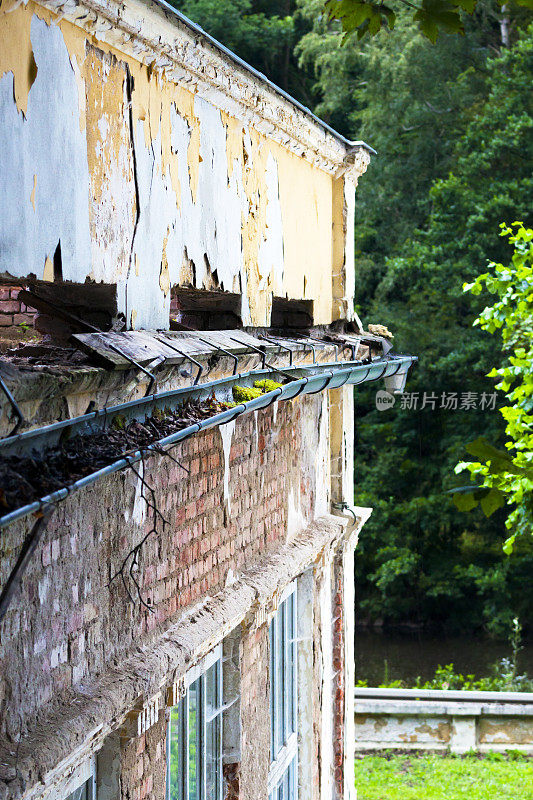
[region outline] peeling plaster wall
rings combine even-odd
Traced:
[[[0,184],[1,192],[0,237],[3,271],[12,276],[53,279],[52,258],[60,240],[64,279],[80,282],[90,279],[119,285],[119,307],[131,328],[168,327],[171,286],[184,285],[243,293],[243,322],[253,325],[269,325],[272,295],[314,300],[315,323],[328,323],[332,317],[332,283],[334,191],[334,162],[317,167],[315,154],[295,154],[290,137],[271,127],[271,135],[259,132],[235,99],[235,86],[227,85],[233,112],[229,114],[213,91],[206,92],[184,67],[180,81],[145,57],[133,58],[128,48],[139,51],[146,45],[130,36],[121,47],[119,30],[96,22],[77,0],[65,7],[53,1],[15,6],[15,0],[6,0],[0,11],[0,36],[15,43],[0,55]],[[163,36],[167,28],[154,9],[141,5],[146,22]],[[309,120],[300,112],[294,134],[309,135]],[[196,61],[214,59],[214,54],[196,44]],[[128,2],[125,11],[138,14],[139,3]],[[346,228],[336,230],[343,252]],[[184,36],[176,24],[175,37]]]
[[[34,60],[37,72],[25,102],[26,111],[19,110],[15,100],[20,88],[14,86],[14,74],[18,78],[15,65],[0,78],[0,251],[3,272],[21,276],[32,272],[43,278],[47,259],[52,259],[60,240],[64,277],[76,281],[83,281],[89,270],[91,261],[88,196],[89,192],[89,177],[85,134],[80,128],[77,81],[61,31],[56,25],[49,26],[34,14],[29,25],[25,22],[26,35],[31,36],[20,53],[13,53],[14,63]],[[5,34],[0,23],[0,35],[3,45]],[[2,4],[2,18],[8,16]]]

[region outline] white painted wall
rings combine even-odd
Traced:
[[[91,270],[88,197],[89,193],[89,178],[85,135],[80,128],[78,89],[72,64],[60,29],[39,19],[34,15],[31,24],[31,41],[38,73],[29,93],[26,116],[18,110],[14,100],[13,74],[7,71],[0,80],[0,270],[15,276],[24,276],[32,273],[42,278],[46,258],[52,258],[60,240],[64,279],[83,282]],[[33,205],[31,199],[35,179],[36,185]]]

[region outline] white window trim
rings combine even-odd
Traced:
[[[274,790],[296,756],[298,752],[298,737],[297,732],[291,734],[287,742],[280,751],[276,760],[271,763],[268,780],[268,791],[269,795]]]
[[[184,677],[184,687],[187,689],[216,662],[222,659],[222,643],[220,643],[196,664],[187,671]]]
[[[202,704],[202,731],[204,731],[207,723],[217,716],[220,716],[220,738],[219,747],[220,763],[222,764],[223,718],[223,693],[222,642],[195,665],[188,670],[184,677],[184,687],[186,692],[191,685],[209,670],[215,663],[220,662],[219,678],[220,708],[212,718],[207,719],[205,697]],[[169,800],[170,794],[170,762],[171,724],[170,717],[167,724],[166,749],[167,765],[166,776],[165,799]],[[201,746],[202,750],[201,756],[202,762],[201,775],[203,789],[201,794],[206,797],[205,781],[206,777],[206,752],[205,743],[202,738]],[[223,783],[221,775],[219,790],[219,796],[216,800],[223,800]],[[188,769],[185,767],[186,787],[185,793],[188,797]],[[187,732],[186,738],[188,743],[188,713],[186,709],[185,725]],[[178,702],[187,702],[186,694]],[[181,753],[181,760],[186,756],[188,764],[188,754]],[[187,750],[187,744],[184,749]]]
[[[90,800],[96,800],[96,758],[93,756],[80,764],[74,771],[70,777],[64,782],[57,794],[56,797],[65,800],[71,794],[89,781],[90,796]]]
[[[298,670],[297,666],[298,660],[297,649],[294,660],[293,691],[293,701],[295,731],[290,734],[274,760],[271,761],[268,779],[268,793],[269,797],[276,788],[293,761],[295,761],[295,778],[297,787],[298,775]],[[282,605],[290,596],[294,594],[293,609],[293,635],[297,637],[297,621],[298,617],[297,610],[297,579],[286,586],[280,596],[276,615]],[[273,719],[273,733],[276,737],[277,721]],[[275,681],[275,676],[271,674],[271,681]],[[271,692],[277,690],[272,688],[273,684],[271,684]],[[271,741],[271,747],[276,746]],[[271,715],[273,710],[271,706]]]

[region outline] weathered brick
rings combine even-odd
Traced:
[[[4,314],[15,313],[20,313],[20,303],[15,300],[0,300],[0,313],[6,313]]]

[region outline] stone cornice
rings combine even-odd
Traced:
[[[51,10],[87,32],[90,36],[117,49],[127,55],[164,72],[168,79],[184,85],[220,109],[248,124],[309,162],[333,175],[342,174],[348,170],[355,181],[364,172],[369,161],[371,149],[363,143],[350,143],[335,135],[311,114],[286,97],[270,83],[199,30],[191,26],[164,3],[146,0],[37,0],[39,4]]]

